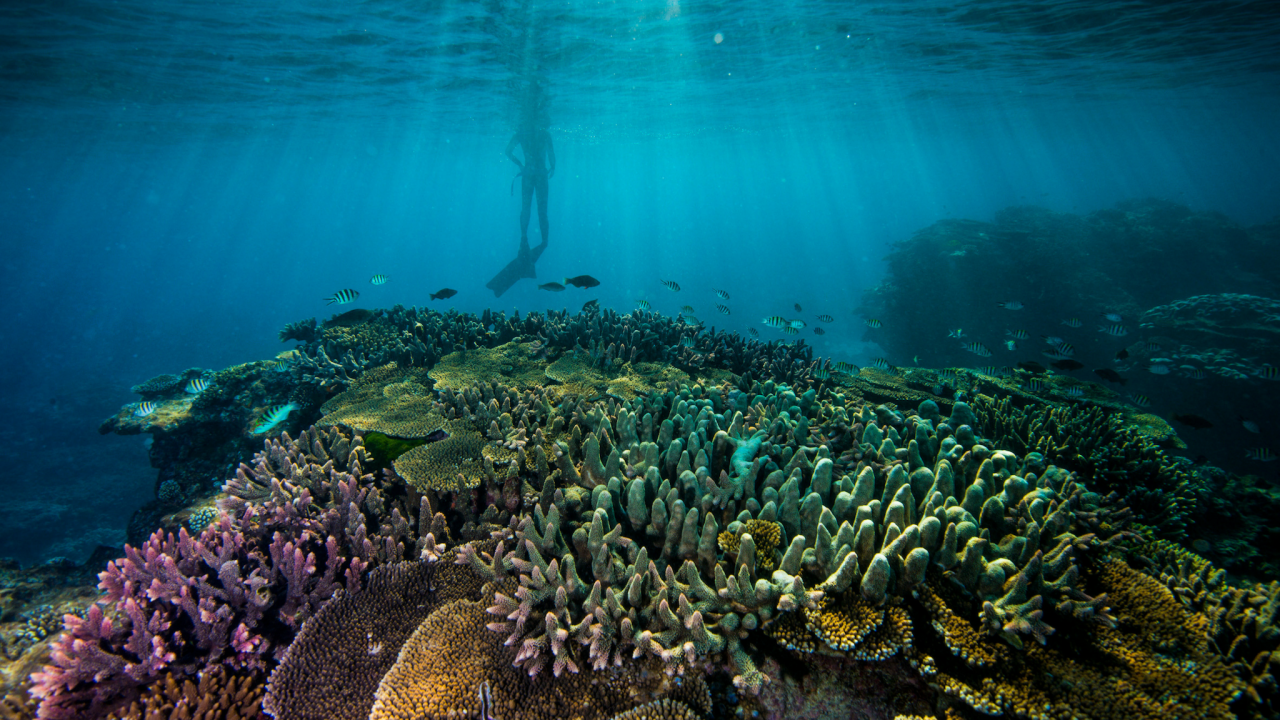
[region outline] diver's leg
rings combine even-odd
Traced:
[[[522,207],[520,219],[521,237],[521,247],[528,247],[527,233],[528,226],[530,219],[532,198],[536,184],[531,180],[530,175],[526,174],[522,176]]]
[[[548,241],[548,236],[549,226],[547,214],[547,203],[548,179],[545,174],[540,174],[536,183],[537,195],[537,206],[539,221],[539,226],[541,237],[541,245],[545,247]]]

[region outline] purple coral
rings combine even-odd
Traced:
[[[156,531],[142,547],[129,547],[99,575],[104,598],[83,619],[67,615],[64,633],[53,644],[52,663],[33,676],[33,695],[41,699],[39,717],[51,720],[100,717],[137,696],[139,688],[164,672],[193,673],[213,664],[265,670],[306,620],[340,587],[358,591],[364,571],[370,566],[439,548],[426,531],[429,525],[443,538],[443,518],[433,517],[426,506],[413,509],[423,516],[415,529],[410,509],[386,499],[361,467],[366,458],[359,438],[309,430],[297,440],[270,441],[251,467],[243,466],[227,487],[232,496],[217,520],[197,535]]]

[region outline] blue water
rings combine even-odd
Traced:
[[[886,246],[944,217],[988,219],[1000,208],[1027,203],[1082,215],[1132,197],[1166,197],[1249,225],[1271,219],[1279,209],[1280,13],[1269,3],[1007,2],[527,2],[24,2],[0,6],[0,261],[4,311],[0,331],[3,490],[8,508],[0,553],[31,562],[61,554],[80,559],[98,542],[121,543],[129,514],[155,495],[143,438],[98,437],[96,424],[134,397],[128,387],[159,373],[264,359],[284,349],[275,336],[284,323],[330,312],[321,299],[349,286],[362,292],[355,307],[421,305],[458,310],[576,308],[590,298],[626,312],[640,299],[671,315],[688,303],[706,323],[742,331],[795,304],[837,317],[827,336],[811,338],[819,353],[864,362],[877,354],[853,310],[863,291],[880,280]],[[539,282],[591,273],[602,286],[550,295],[526,279],[498,300],[483,285],[516,252],[519,193],[509,194],[515,167],[501,154],[513,130],[519,92],[535,79],[545,87],[558,167],[550,186],[550,247],[539,262]],[[717,314],[712,287],[730,291],[732,316]],[[426,295],[447,285],[458,295],[432,304]],[[377,288],[367,281],[380,272],[392,280]]]

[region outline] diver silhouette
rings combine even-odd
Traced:
[[[521,278],[536,278],[536,262],[547,247],[549,227],[547,212],[548,181],[555,173],[556,159],[540,94],[535,86],[526,96],[521,105],[521,119],[517,130],[507,145],[505,155],[521,169],[516,177],[521,180],[522,206],[520,220],[521,236],[517,256],[486,285],[498,298]],[[537,197],[537,207],[541,240],[538,246],[530,248],[527,235],[532,203],[535,193]],[[514,154],[517,147],[521,149],[523,161]]]

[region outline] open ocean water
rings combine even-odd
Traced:
[[[1271,220],[1280,208],[1280,10],[1269,2],[824,2],[813,0],[554,2],[379,0],[361,1],[17,0],[0,5],[0,406],[5,518],[0,554],[33,564],[60,555],[81,562],[97,544],[121,545],[129,516],[157,493],[143,437],[98,436],[97,424],[136,397],[128,388],[157,374],[269,358],[284,349],[276,334],[287,322],[330,314],[324,300],[346,287],[361,292],[350,308],[577,309],[589,298],[626,313],[643,299],[668,316],[689,304],[706,324],[743,332],[796,306],[835,318],[824,336],[805,335],[818,354],[866,365],[882,353],[857,310],[862,295],[883,280],[891,245],[945,218],[988,220],[1004,207],[1030,205],[1083,216],[1130,198],[1155,197],[1222,214],[1245,227]],[[498,299],[484,285],[517,251],[521,183],[503,152],[534,87],[558,163],[547,193],[550,239],[536,272]],[[586,273],[600,280],[596,288],[550,293],[536,285]],[[731,293],[731,316],[718,313],[712,287]],[[427,297],[445,286],[458,292],[446,301]]]

